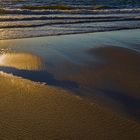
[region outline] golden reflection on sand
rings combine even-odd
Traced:
[[[42,67],[41,59],[37,56],[27,53],[3,53],[5,54],[1,54],[0,57],[0,66],[9,67],[11,67],[24,70],[40,70]]]

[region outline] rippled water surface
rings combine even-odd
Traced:
[[[71,34],[82,33],[93,32],[108,31],[126,29],[133,29],[140,28],[140,0],[128,0],[130,1],[122,0],[105,1],[101,0],[88,0],[84,1],[80,0],[72,0],[74,1],[62,0],[19,0],[21,1],[13,0],[0,0],[0,39],[4,39],[21,38],[30,37],[45,36],[65,34]],[[39,6],[49,6],[51,5],[63,5],[70,6],[72,9],[57,9],[56,7],[52,9],[48,7],[43,9],[36,9]],[[24,6],[31,6],[28,8],[21,8]],[[32,9],[33,6],[35,9]]]
[[[47,4],[45,5],[56,4],[58,5],[59,4],[76,5],[85,5],[83,6],[92,5],[106,5],[116,7],[114,6],[123,7],[139,7],[140,5],[140,1],[138,0],[110,0],[112,1],[108,0],[0,0],[1,1],[1,5],[6,6],[10,6],[24,4],[40,5],[44,4],[42,5]]]

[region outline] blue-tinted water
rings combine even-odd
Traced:
[[[59,5],[66,4],[64,5],[69,5],[86,6],[103,5],[115,7],[121,8],[128,7],[126,8],[131,7],[131,8],[134,7],[140,7],[140,1],[138,0],[0,0],[1,2],[1,4],[0,5],[5,6],[11,6],[9,5],[13,6],[22,4],[25,5],[53,5],[51,4]]]
[[[80,0],[0,0],[0,39],[24,38],[28,37],[47,36],[65,34],[73,34],[80,33],[95,32],[108,31],[126,29],[133,29],[140,28],[140,1],[138,0]],[[68,5],[75,8],[70,10],[50,9],[45,10],[45,9],[40,10],[22,9],[21,6],[44,6],[47,5]],[[107,9],[95,9],[95,7],[101,5],[107,6]]]

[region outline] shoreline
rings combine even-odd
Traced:
[[[62,36],[71,36],[76,35],[91,34],[105,33],[112,32],[116,32],[123,31],[121,32],[126,31],[133,30],[131,31],[135,30],[133,31],[138,30],[140,30],[140,27],[135,27],[137,28],[134,28],[130,29],[132,28],[120,29],[116,29],[112,30],[108,31],[110,30],[104,31],[96,31],[92,32],[94,31],[88,32],[74,33],[67,33],[63,34],[49,35],[44,35],[38,36],[28,37],[14,38],[9,39],[11,38],[7,39],[0,39],[0,41],[4,40],[3,41],[18,40],[27,39],[45,38],[53,37]]]
[[[140,98],[139,89],[140,63],[140,50],[139,29],[134,30],[127,30],[93,33],[74,35],[70,35],[54,36],[33,38],[6,40],[0,40],[0,114],[0,137],[4,139],[47,139],[84,139],[98,139],[100,140],[104,138],[109,139],[137,139],[140,137],[139,133],[140,129],[139,117]],[[73,88],[80,89],[76,94],[73,90],[69,90],[68,87]]]
[[[101,107],[96,103],[92,103],[92,106],[87,100],[78,98],[70,94],[66,91],[47,86],[42,85],[26,80],[2,73],[0,73],[0,77],[3,77],[3,81],[0,80],[1,86],[7,85],[10,88],[0,88],[0,95],[1,99],[0,108],[0,131],[0,137],[4,139],[40,139],[84,139],[100,139],[104,138],[123,139],[129,139],[131,136],[136,139],[140,137],[139,133],[140,125],[136,122],[121,116],[108,110]]]

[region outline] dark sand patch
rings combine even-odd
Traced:
[[[139,97],[140,97],[140,78],[139,80],[140,74],[140,54],[137,52],[133,50],[125,48],[117,47],[112,47],[107,47],[95,48],[88,50],[88,53],[98,60],[100,61],[95,62],[97,61],[90,61],[84,65],[80,65],[69,62],[68,61],[57,66],[57,71],[53,71],[56,77],[67,80],[69,79],[69,80],[77,82],[78,84],[82,86],[86,86],[96,88],[115,90],[120,90],[132,96]]]
[[[107,79],[115,86],[113,87],[119,90],[119,91],[126,92],[126,94],[140,98],[140,76],[140,53],[136,51],[130,49],[118,47],[103,47],[101,48],[91,49],[90,52],[91,54],[96,56],[100,58],[104,63],[103,64],[99,66],[98,72],[101,73],[103,73],[104,76],[99,76],[99,80],[101,78],[105,79],[106,78]],[[96,74],[98,74],[97,71]],[[105,78],[104,77],[105,76],[106,76]]]
[[[53,71],[54,75],[58,78],[62,80],[69,80],[74,82],[78,84],[81,89],[82,93],[78,93],[79,95],[83,94],[85,96],[89,96],[89,98],[91,98],[97,95],[99,97],[105,97],[105,98],[113,100],[112,104],[117,104],[121,110],[139,120],[140,110],[139,112],[140,104],[140,53],[130,49],[118,47],[105,46],[103,47],[94,48],[89,50],[88,49],[88,53],[98,60],[100,61],[95,62],[97,61],[90,61],[84,65],[78,65],[70,62],[62,63],[64,64],[59,64],[59,67],[57,67],[57,71]]]
[[[91,103],[81,98],[77,98],[69,93],[63,90],[47,86],[42,85],[26,80],[9,75],[4,73],[0,73],[0,138],[4,140],[11,139],[11,140],[22,139],[38,139],[45,140],[56,139],[60,140],[64,139],[71,140],[87,140],[100,139],[98,140],[107,139],[114,139],[118,140],[131,139],[139,139],[140,137],[139,130],[140,132],[140,125],[136,122],[120,116],[108,110],[101,107],[95,103],[89,104]]]

